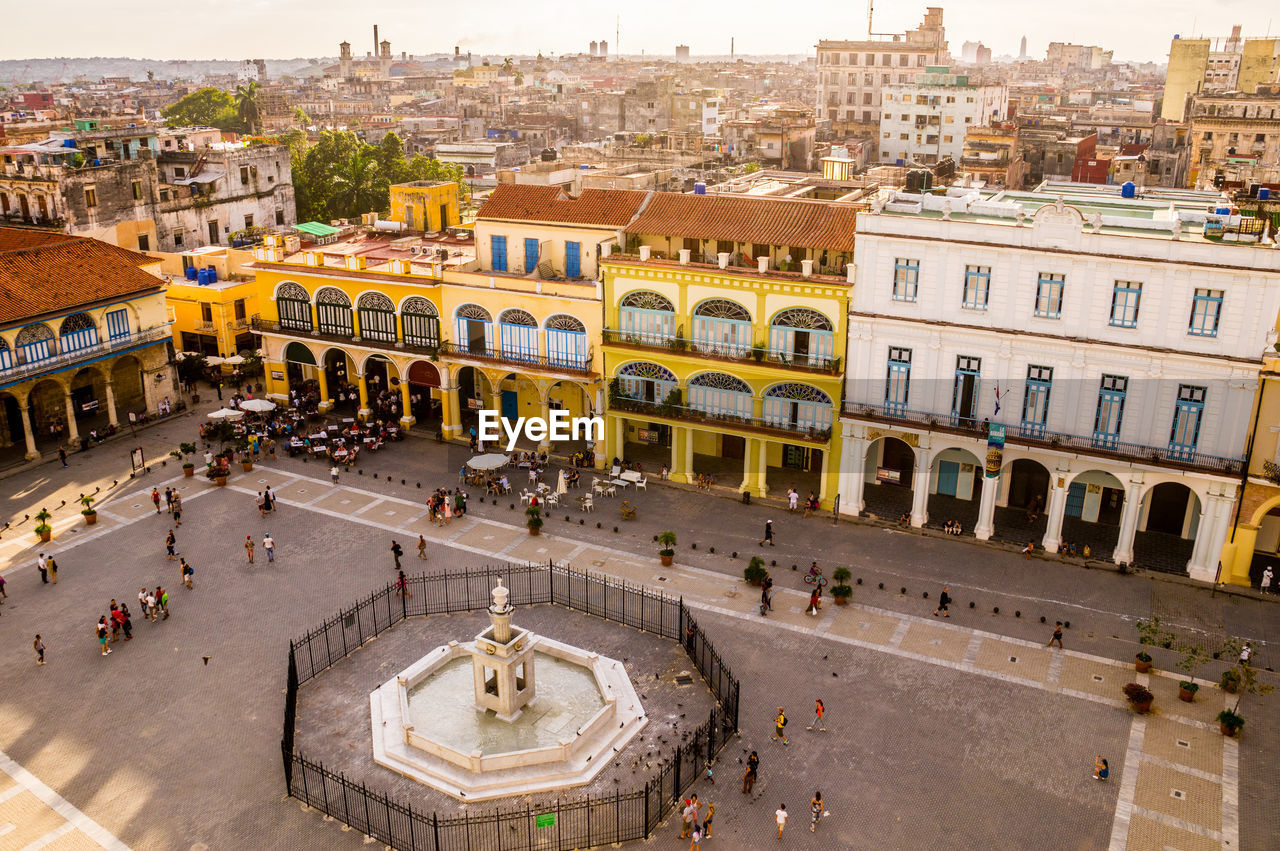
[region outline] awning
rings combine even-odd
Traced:
[[[225,176],[225,172],[214,170],[203,171],[199,174],[191,177],[175,179],[169,182],[172,184],[183,186],[195,183],[202,184],[211,183]]]
[[[340,229],[321,223],[312,221],[294,225],[295,229],[304,233],[319,237],[323,237],[335,235],[339,233]]]

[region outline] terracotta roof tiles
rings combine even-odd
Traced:
[[[160,262],[146,255],[88,238],[10,228],[0,228],[0,324],[9,324],[25,319],[110,299],[136,295],[161,288],[161,280],[141,267]]]
[[[642,206],[649,192],[633,190],[585,189],[577,199],[571,199],[560,187],[513,184],[499,184],[477,214],[477,219],[508,220],[593,225],[612,228],[624,227]]]
[[[641,235],[658,235],[680,238],[709,239],[766,245],[791,246],[852,252],[854,243],[857,208],[846,204],[726,195],[691,195],[675,193],[656,193],[633,224],[626,228],[627,233]]]

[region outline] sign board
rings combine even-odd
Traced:
[[[900,484],[902,474],[900,470],[883,467],[877,468],[876,479],[879,482],[883,482],[895,484]]]
[[[283,371],[272,370],[272,379],[278,381],[284,380],[285,376]]]
[[[130,410],[129,415],[129,420],[131,424],[136,423],[138,418],[136,412]]]
[[[997,423],[990,423],[988,429],[988,445],[985,468],[985,474],[987,478],[995,478],[999,477],[1003,464],[1003,450],[1005,443],[1006,425]]]
[[[81,410],[86,413],[97,410],[99,405],[98,399],[91,399],[81,404]]]
[[[474,398],[468,398],[467,401],[468,408],[471,410],[478,410],[482,408],[482,403],[480,399]]]
[[[637,429],[637,437],[640,442],[655,444],[659,443],[659,435],[657,430],[649,429]]]
[[[145,468],[145,462],[143,450],[140,446],[131,451],[131,462],[132,468],[134,471]]]
[[[556,821],[556,817],[555,813],[544,813],[535,815],[535,826],[538,828],[551,827],[555,826]]]

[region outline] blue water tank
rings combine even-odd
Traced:
[[[1128,181],[1121,185],[1121,196],[1124,198],[1136,198],[1136,186],[1132,181]]]
[[[1214,212],[1218,215],[1230,215],[1230,208],[1226,207],[1217,207]]]
[[[199,270],[194,266],[187,266],[184,271],[186,280],[191,281],[195,281]]]
[[[209,273],[211,270],[203,269],[198,272],[198,285],[204,286],[212,283],[211,277]]]
[[[1270,196],[1270,189],[1265,187],[1261,187],[1258,192],[1258,200],[1263,201],[1269,200]]]
[[[208,283],[212,284],[218,282],[217,272],[216,268],[212,267],[208,267],[206,271],[208,278]]]
[[[706,195],[706,186],[705,182],[696,182],[694,185],[694,195]]]
[[[63,148],[75,148],[75,140],[69,138],[63,140]]]

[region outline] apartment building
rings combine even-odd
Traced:
[[[1184,39],[1175,34],[1171,44],[1163,98],[1159,115],[1167,120],[1179,122],[1187,120],[1191,97],[1198,95],[1237,91],[1252,94],[1258,85],[1277,81],[1277,74],[1280,70],[1280,38],[1242,38],[1241,26],[1235,25],[1229,37]]]
[[[1001,123],[1007,117],[1008,89],[1004,84],[971,85],[967,75],[951,73],[947,67],[929,66],[910,83],[883,86],[879,128],[879,160],[883,164],[935,163],[949,157],[958,161],[962,156],[967,132],[970,128]]]
[[[1253,184],[1280,184],[1280,84],[1260,85],[1252,95],[1239,92],[1196,96],[1191,100],[1189,137],[1191,151],[1187,184],[1199,188],[1235,189],[1246,188]]]

